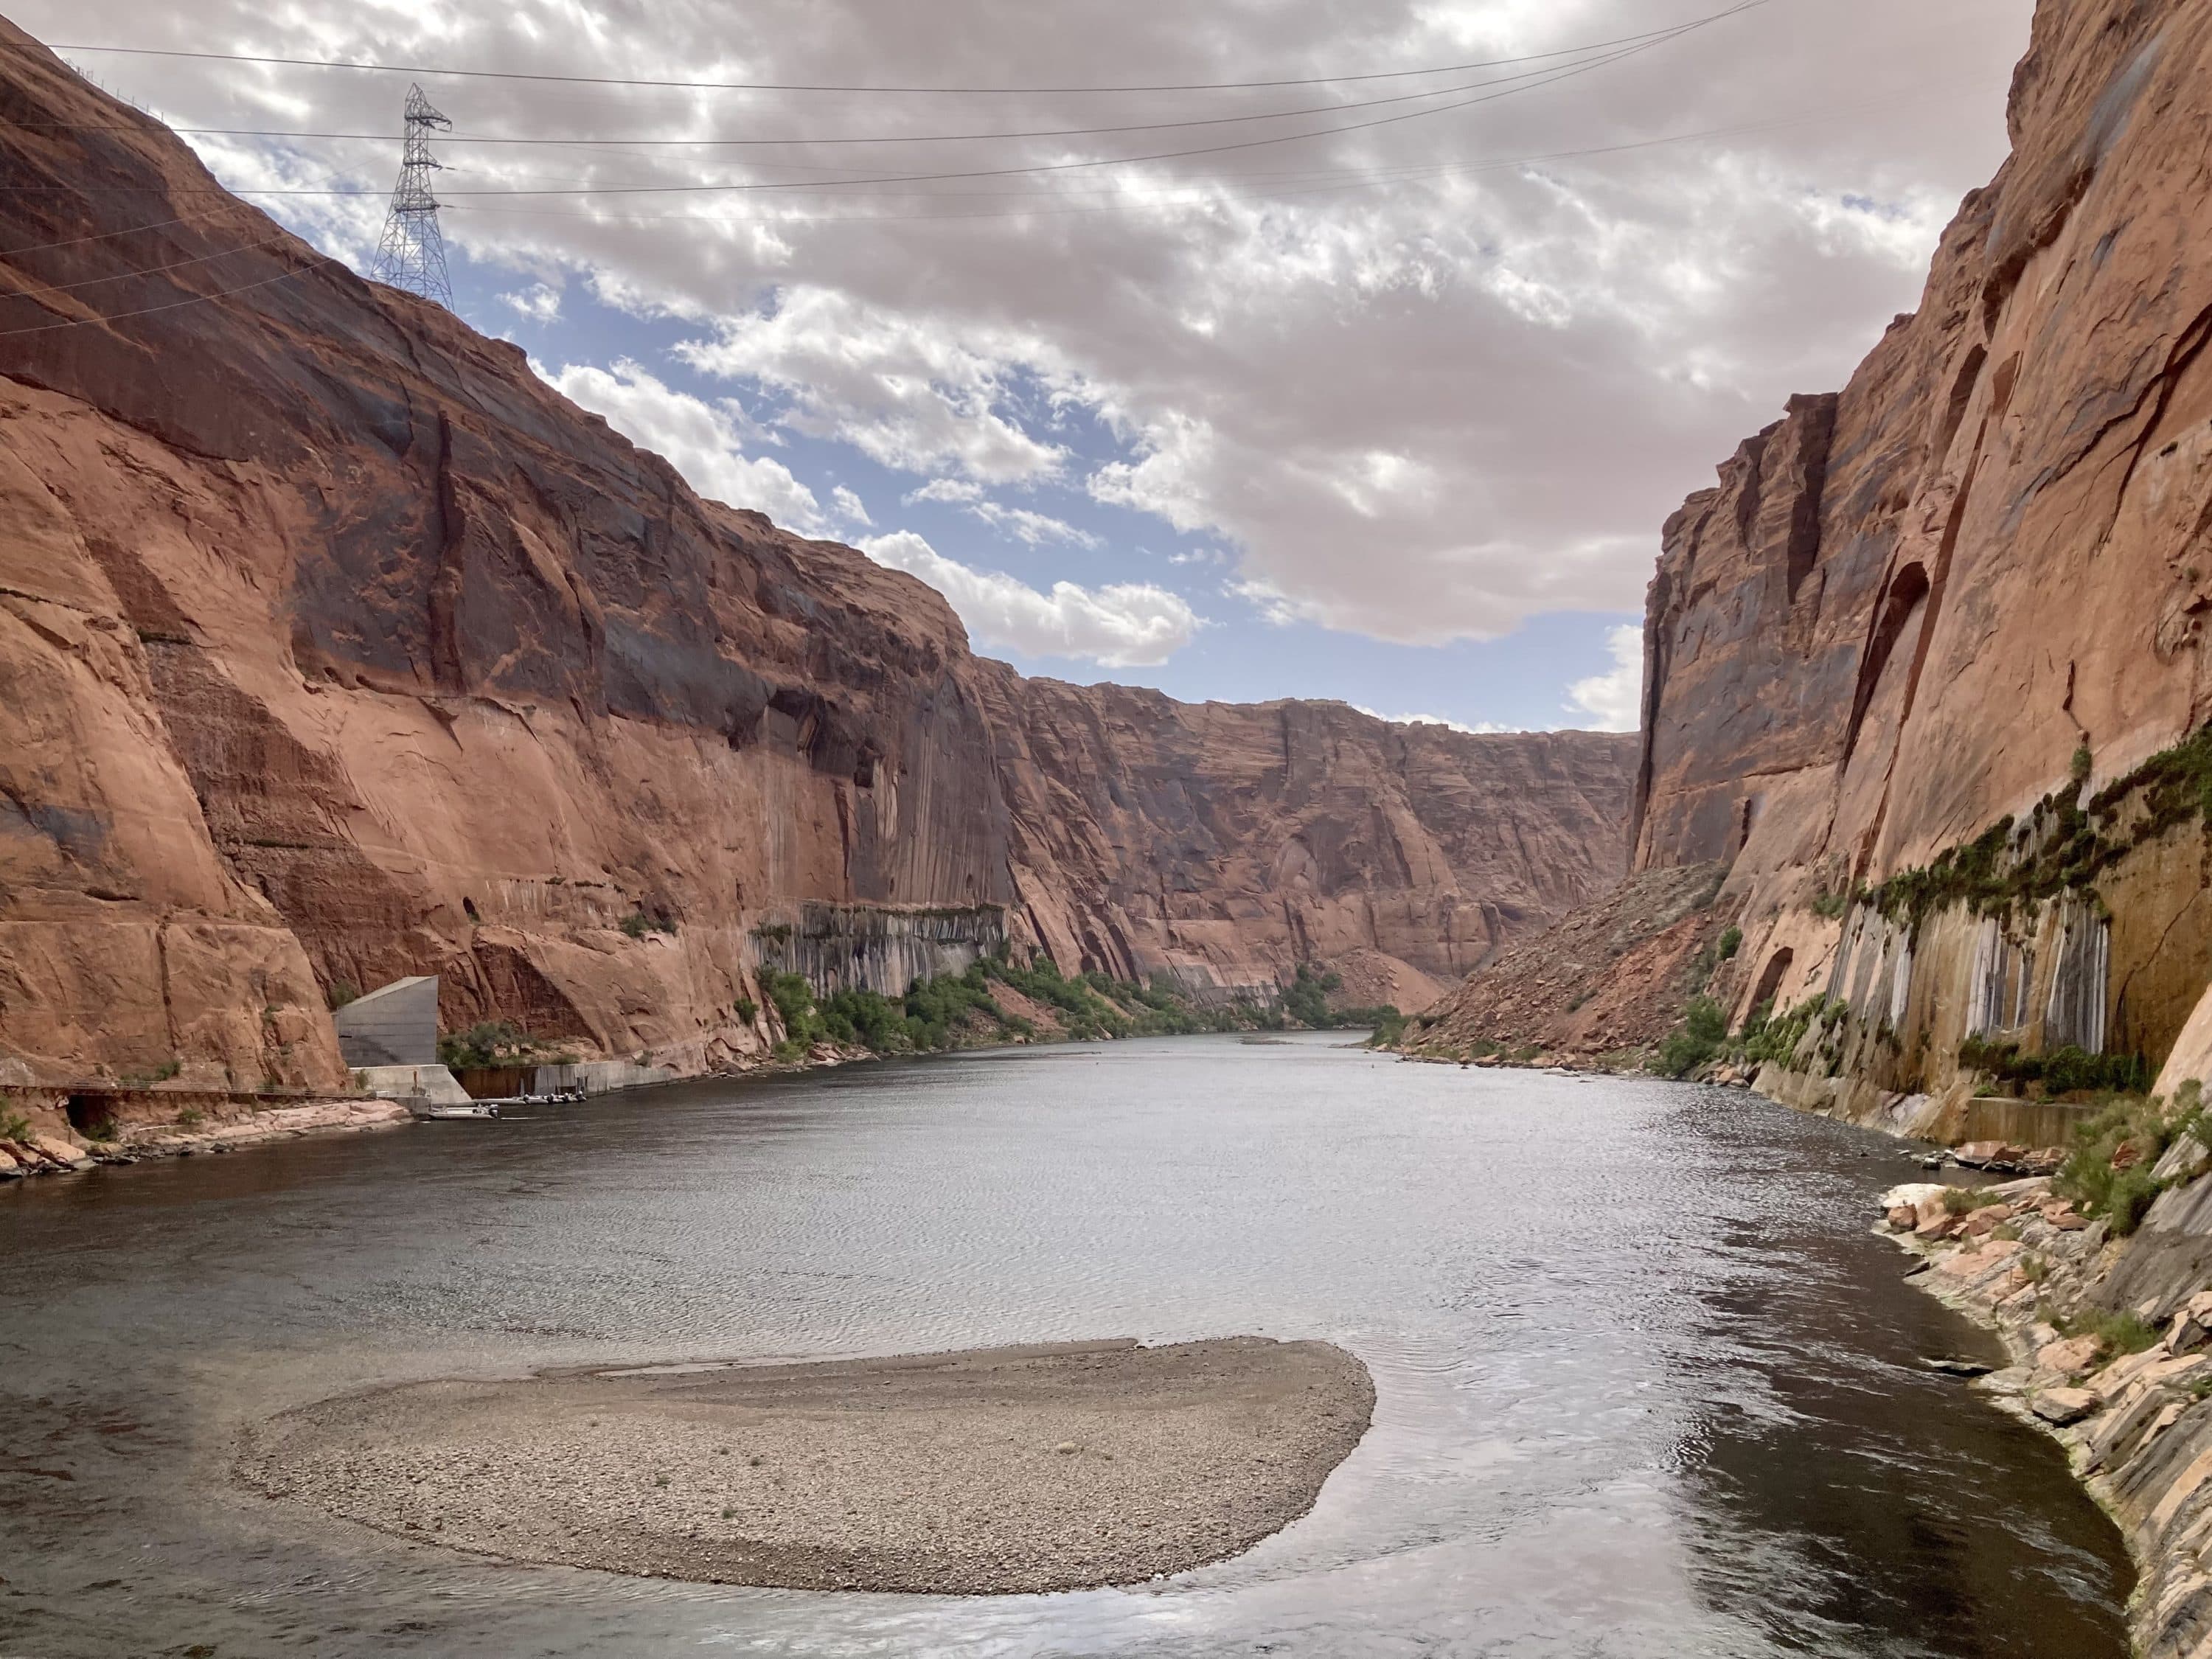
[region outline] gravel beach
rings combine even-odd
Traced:
[[[237,1466],[247,1486],[392,1533],[512,1559],[757,1586],[977,1595],[1055,1590],[1138,1582],[1233,1556],[1301,1516],[1367,1428],[1375,1392],[1361,1362],[1329,1344],[1240,1337],[1152,1348],[1123,1340],[793,1365],[714,1362],[544,1374],[526,1382],[438,1381],[341,1397],[283,1414],[253,1432]]]

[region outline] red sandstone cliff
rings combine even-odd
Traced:
[[[939,936],[977,916],[1077,967],[1243,983],[1317,957],[1406,1001],[1618,878],[1633,740],[1584,735],[1484,738],[1389,726],[1328,704],[1190,708],[1151,694],[1028,681],[974,657],[951,610],[913,579],[694,495],[674,471],[536,380],[519,352],[408,296],[363,282],[225,194],[165,128],[98,94],[23,35],[0,29],[0,1083],[176,1073],[180,1088],[330,1087],[343,1080],[325,996],[416,971],[441,974],[447,1023],[504,1018],[573,1046],[699,1069],[758,1054],[757,929],[842,906]]]
[[[1720,861],[1729,870],[1714,915],[1742,925],[1743,951],[1714,981],[1736,1015],[1824,993],[1850,1001],[1850,1030],[1832,1036],[1830,1085],[1881,1096],[1949,1085],[1964,1038],[2117,1049],[2160,1065],[2212,975],[2204,815],[2157,793],[2185,758],[2137,770],[2212,716],[2203,618],[2212,611],[2212,9],[2179,0],[2044,0],[2008,106],[2014,154],[1944,234],[1919,311],[1898,319],[1839,396],[1793,399],[1787,418],[1751,441],[1668,524],[1647,611],[1644,716],[1633,835],[1638,872]],[[1437,1012],[1455,1030],[1504,993],[1479,982]]]

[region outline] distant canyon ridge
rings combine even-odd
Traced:
[[[675,471],[538,380],[520,352],[408,295],[366,283],[226,193],[167,128],[95,90],[25,34],[0,23],[0,1082],[25,1086],[133,1078],[234,1091],[335,1089],[347,1082],[327,1006],[339,990],[436,973],[447,1027],[501,1020],[573,1049],[698,1073],[757,1060],[779,1036],[759,981],[765,963],[884,991],[994,946],[1130,980],[1168,973],[1200,997],[1270,992],[1306,963],[1335,970],[1350,1000],[1420,1007],[1499,949],[1612,885],[1624,872],[1637,739],[1597,732],[1486,736],[1376,720],[1336,702],[1185,705],[1151,691],[1028,678],[975,654],[945,600],[914,579],[695,494]]]

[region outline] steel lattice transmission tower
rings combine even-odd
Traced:
[[[404,106],[405,132],[403,166],[370,275],[375,279],[437,302],[451,310],[453,301],[431,174],[441,167],[429,151],[432,131],[451,130],[452,121],[432,106],[419,85],[412,85]]]

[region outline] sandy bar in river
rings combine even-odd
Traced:
[[[237,1467],[247,1485],[385,1531],[511,1559],[759,1586],[969,1594],[1040,1591],[1133,1583],[1233,1556],[1304,1514],[1368,1425],[1374,1388],[1360,1361],[1329,1344],[1240,1337],[1150,1348],[1126,1340],[811,1364],[702,1363],[544,1374],[526,1381],[437,1381],[340,1397],[283,1414],[253,1431]]]

